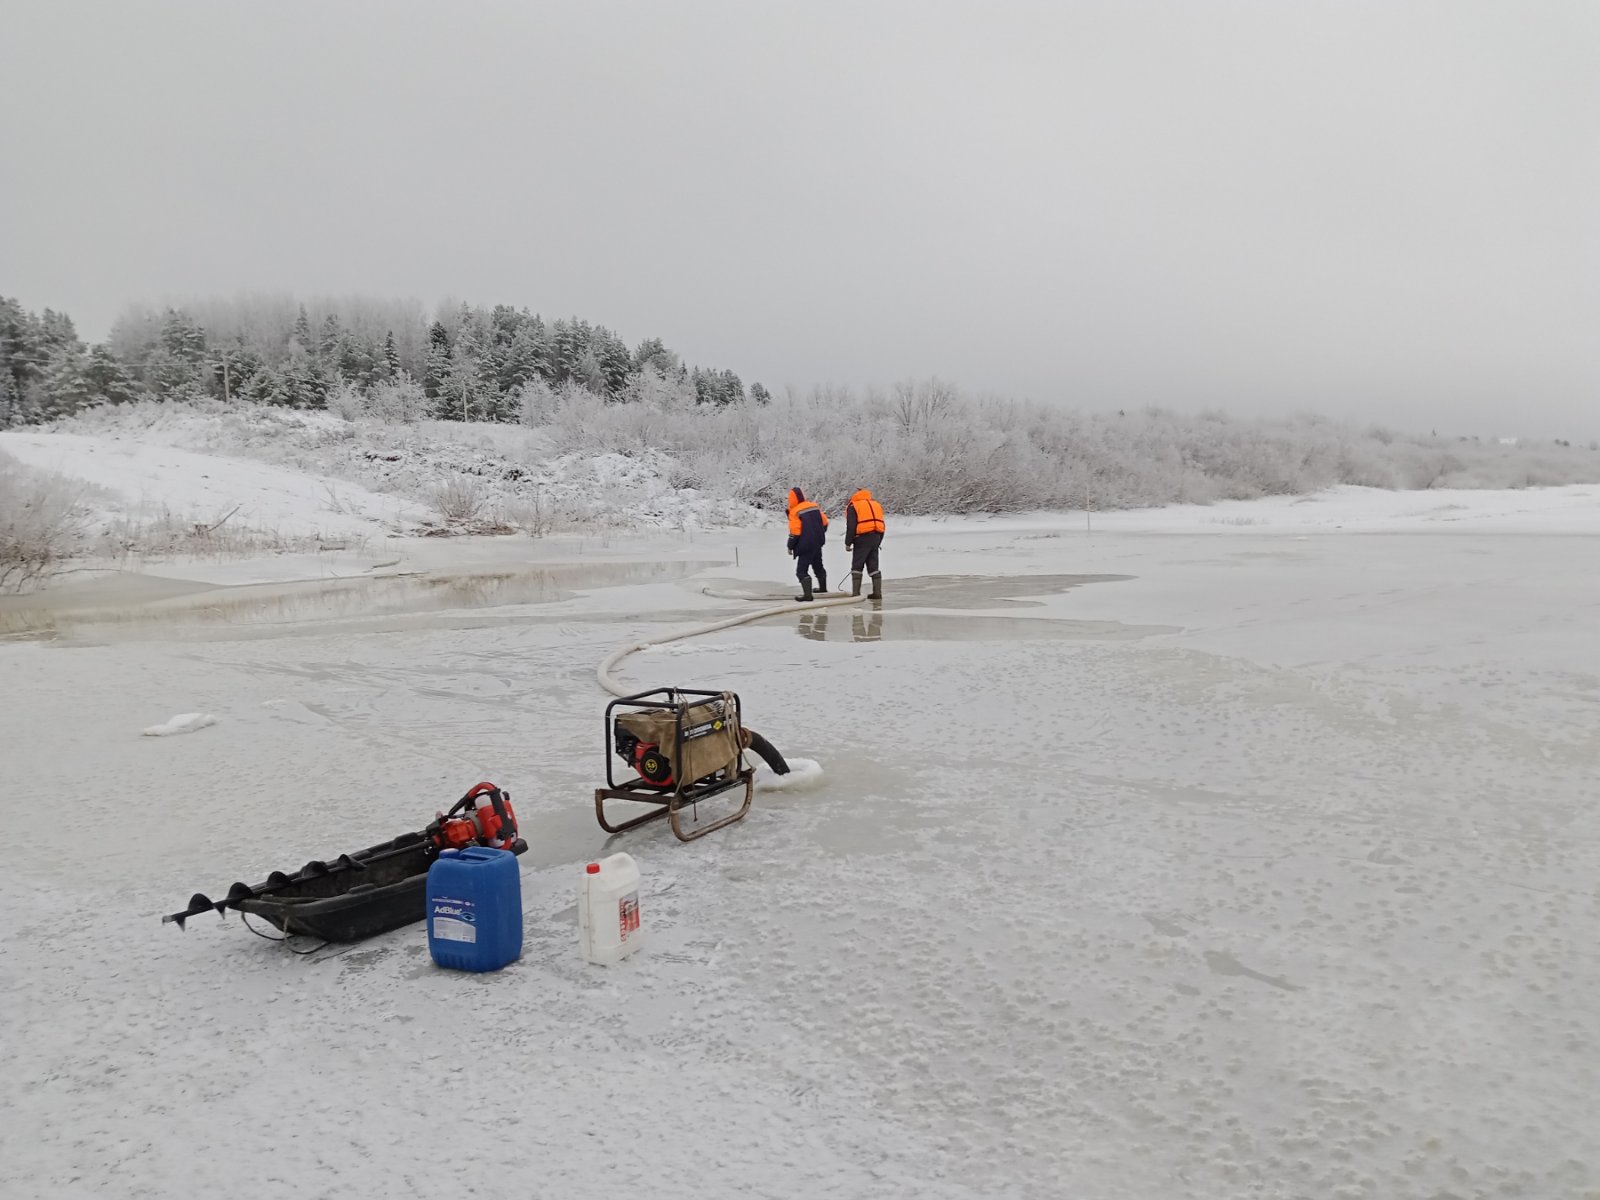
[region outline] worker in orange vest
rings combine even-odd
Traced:
[[[882,598],[879,550],[886,528],[884,509],[872,496],[870,490],[864,488],[855,492],[848,501],[845,547],[853,550],[852,565],[852,595],[860,596],[863,569],[870,575],[873,587],[868,599],[878,600]]]
[[[815,573],[818,592],[827,592],[826,573],[822,558],[828,524],[826,515],[817,504],[806,499],[801,489],[796,487],[789,491],[787,500],[789,535],[788,550],[796,559],[796,571],[803,593],[795,599],[804,603],[814,600],[810,574]]]

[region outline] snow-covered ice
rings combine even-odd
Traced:
[[[218,719],[213,715],[206,713],[185,713],[174,716],[167,721],[145,728],[142,732],[142,736],[155,737],[164,737],[194,732],[215,725]]]
[[[755,785],[758,792],[794,791],[815,788],[823,782],[824,774],[822,764],[814,759],[786,756],[785,760],[790,772],[778,776],[765,763],[757,761],[755,771]]]
[[[254,609],[207,601],[182,617],[76,627],[65,613],[55,641],[0,644],[6,855],[0,878],[0,1006],[5,1022],[0,1144],[9,1195],[477,1196],[1287,1198],[1592,1197],[1600,1193],[1600,945],[1600,567],[1600,488],[1533,493],[1329,495],[1199,512],[1066,517],[897,524],[884,547],[885,604],[784,617],[625,660],[628,683],[736,689],[754,729],[827,770],[815,788],[761,794],[747,820],[687,846],[651,827],[607,843],[589,799],[604,770],[596,664],[619,645],[740,610],[714,583],[785,589],[792,569],[777,529],[610,545],[606,562],[553,563],[543,591],[457,591],[455,604],[370,620],[347,594],[257,623]],[[348,950],[298,958],[228,922],[158,923],[190,897],[417,827],[481,778],[509,787],[532,845],[522,862],[528,937],[523,960],[489,978],[434,970],[420,925]],[[609,971],[578,962],[572,892],[580,864],[619,848],[643,864],[651,948]],[[176,753],[140,753],[137,714],[197,709],[222,720]],[[499,563],[561,549],[510,542],[395,550],[441,579],[452,552]],[[57,845],[33,832],[67,812],[73,833]]]

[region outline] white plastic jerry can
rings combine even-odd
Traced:
[[[590,963],[614,964],[642,947],[642,933],[639,897],[640,871],[629,854],[618,853],[585,866],[579,882],[578,910],[580,945],[584,959]]]

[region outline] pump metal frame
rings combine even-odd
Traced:
[[[737,694],[672,688],[666,688],[615,699],[605,707],[604,732],[607,787],[594,789],[597,823],[609,834],[620,834],[666,816],[677,840],[690,842],[745,818],[753,804],[754,770],[745,765],[742,709]],[[639,776],[618,783],[613,765],[616,761],[614,712],[620,707],[640,709],[672,709],[675,715],[672,763],[681,764],[685,714],[693,704],[725,697],[732,697],[734,717],[738,725],[740,751],[732,766],[705,778],[687,783],[675,776],[671,789],[650,783]],[[701,825],[697,814],[697,803],[742,787],[745,793],[737,810]],[[607,819],[604,802],[609,799],[651,805],[654,810],[615,824]],[[690,811],[693,826],[687,830],[682,819],[685,808]]]

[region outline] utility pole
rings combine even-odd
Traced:
[[[229,371],[229,358],[227,354],[224,354],[222,360],[224,376],[224,386],[225,402],[231,404],[230,372]]]

